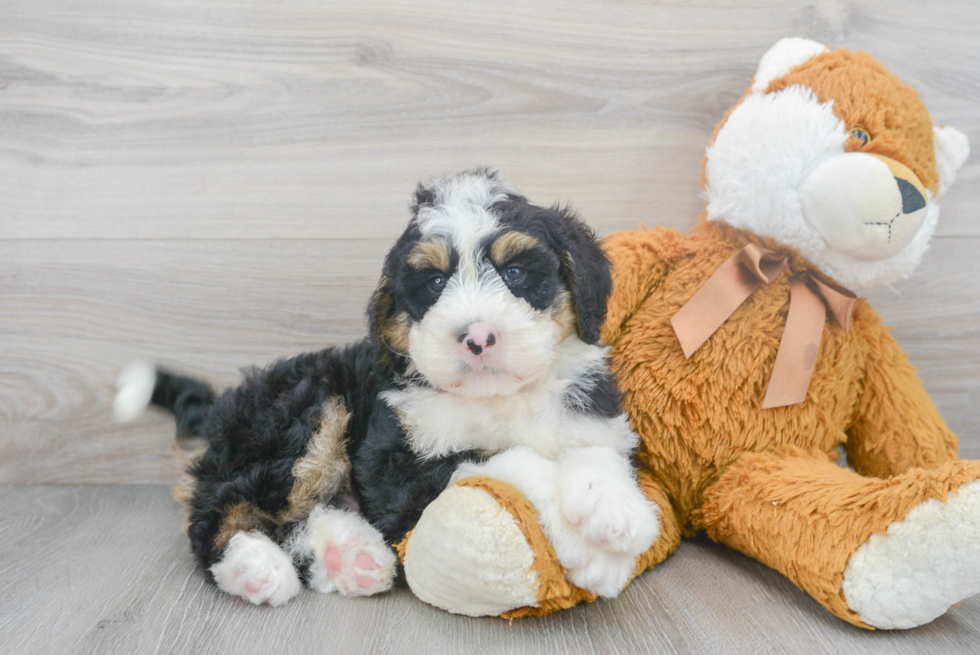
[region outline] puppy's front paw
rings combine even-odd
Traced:
[[[283,550],[265,535],[257,532],[248,533],[238,532],[231,539],[221,560],[211,567],[210,571],[220,589],[257,605],[267,603],[272,606],[282,605],[297,594],[302,586],[290,559]]]
[[[575,567],[566,567],[568,580],[577,586],[607,598],[613,598],[619,595],[631,579],[635,565],[635,557],[622,555],[599,551],[594,553],[588,558]]]
[[[562,509],[565,516],[581,533],[584,538],[603,549],[613,553],[637,555],[648,549],[659,534],[660,526],[655,506],[644,498],[638,489],[630,489],[622,486],[618,489],[612,489],[599,478],[585,477],[562,484]]]
[[[636,564],[636,557],[631,554],[616,553],[601,549],[594,543],[584,538],[581,532],[563,520],[564,526],[558,530],[550,530],[552,543],[559,561],[566,570],[568,580],[575,585],[604,597],[611,598],[618,596],[633,576]]]
[[[647,550],[660,533],[660,524],[656,506],[644,497],[633,475],[629,460],[610,448],[592,447],[576,449],[566,454],[560,463],[558,484],[562,511],[566,519],[579,531],[583,538],[607,552],[635,556]]]

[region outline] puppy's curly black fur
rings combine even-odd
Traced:
[[[321,423],[321,412],[327,401],[339,396],[351,417],[343,438],[354,469],[349,491],[370,523],[380,530],[388,543],[397,543],[417,521],[424,507],[444,489],[459,462],[480,457],[470,451],[424,461],[410,450],[396,415],[384,402],[378,402],[378,393],[396,383],[393,367],[384,361],[374,340],[367,339],[355,344],[279,360],[265,368],[248,370],[241,384],[218,397],[203,383],[160,370],[152,402],[175,412],[181,439],[205,438],[208,448],[188,471],[195,481],[188,532],[196,560],[207,571],[223,554],[217,539],[230,508],[246,503],[257,508],[260,522],[255,527],[282,544],[295,528],[295,521],[279,523],[273,518],[285,511],[294,482],[293,470]]]
[[[399,542],[418,520],[424,508],[449,484],[452,474],[462,462],[482,459],[487,453],[467,448],[438,456],[424,456],[413,450],[406,426],[384,397],[386,391],[429,385],[404,350],[405,325],[420,320],[439,297],[431,283],[434,268],[410,264],[412,251],[422,238],[418,212],[436,202],[433,186],[420,185],[414,200],[412,221],[386,257],[380,283],[368,307],[369,335],[360,342],[276,361],[265,368],[247,370],[240,385],[218,396],[206,383],[157,368],[151,403],[175,414],[179,443],[203,443],[203,451],[186,468],[191,479],[182,498],[188,503],[188,533],[196,560],[206,572],[222,558],[232,533],[257,530],[283,546],[296,532],[315,505],[355,505],[391,546]],[[589,228],[565,207],[537,207],[507,189],[492,202],[498,233],[515,230],[536,244],[497,266],[527,271],[520,284],[511,284],[510,291],[539,311],[547,311],[564,293],[571,298],[572,331],[586,344],[597,344],[611,283],[609,264]],[[296,478],[300,461],[310,456],[313,441],[325,432],[325,425],[336,431],[350,466],[338,468],[344,479],[311,483]],[[571,410],[611,418],[622,413],[613,377],[605,372],[580,381],[588,389],[569,388]],[[301,580],[309,581],[311,563],[309,553],[291,554]],[[452,250],[438,275],[451,277],[459,256]],[[461,174],[484,177],[487,185],[497,185],[496,173],[483,170]],[[303,485],[306,497],[296,496]]]

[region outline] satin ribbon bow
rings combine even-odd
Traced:
[[[851,291],[834,284],[828,284],[805,272],[801,272],[790,279],[790,309],[762,407],[766,409],[802,403],[805,399],[817,359],[827,311],[842,330],[848,333],[856,296]],[[750,243],[725,262],[675,315],[671,322],[686,358],[690,358],[757,288],[776,279],[788,265],[788,257]]]

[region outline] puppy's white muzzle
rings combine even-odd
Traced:
[[[471,397],[481,397],[510,394],[545,375],[553,363],[557,353],[558,327],[545,313],[536,311],[525,301],[514,296],[491,268],[475,274],[458,274],[451,279],[439,299],[409,332],[409,350],[415,367],[433,384],[447,391]]]

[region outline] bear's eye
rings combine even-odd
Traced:
[[[870,134],[863,128],[859,127],[855,127],[849,132],[852,136],[860,141],[862,146],[867,145],[871,139]]]

